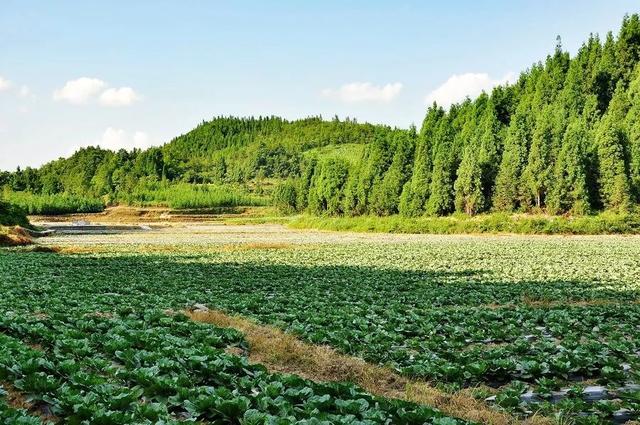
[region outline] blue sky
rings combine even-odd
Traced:
[[[99,144],[111,148],[159,145],[216,115],[277,115],[294,118],[320,114],[402,126],[421,123],[426,103],[435,99],[444,104],[507,80],[553,51],[556,35],[561,35],[564,47],[573,54],[591,32],[603,34],[612,29],[616,33],[624,14],[640,11],[637,1],[469,1],[447,2],[408,1],[164,1],[160,0],[62,1],[3,0],[0,6],[0,170],[39,164],[71,153],[79,147]]]

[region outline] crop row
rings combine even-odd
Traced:
[[[264,367],[247,363],[246,358],[226,353],[225,348],[245,345],[242,336],[236,331],[192,323],[183,315],[170,315],[161,311],[134,312],[125,310],[114,315],[101,313],[92,315],[72,316],[60,313],[27,318],[10,314],[0,317],[0,381],[7,381],[28,398],[35,412],[52,420],[61,419],[70,424],[136,424],[201,422],[257,424],[274,423],[416,424],[429,423],[456,424],[455,420],[445,418],[430,408],[372,397],[350,384],[318,384],[293,376],[268,373]]]

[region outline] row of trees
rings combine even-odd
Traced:
[[[359,167],[352,168],[339,159],[308,161],[299,179],[288,180],[276,193],[276,203],[287,210],[308,210],[315,213],[360,215],[365,214],[444,215],[456,211],[472,214],[488,211],[545,211],[556,214],[563,213],[583,214],[602,209],[622,211],[632,209],[640,200],[640,21],[637,15],[624,17],[619,36],[608,34],[604,42],[592,34],[573,59],[563,50],[559,38],[554,54],[522,74],[516,84],[495,88],[490,95],[484,94],[473,101],[468,99],[446,111],[434,104],[428,110],[419,133],[412,129],[403,133],[382,135],[369,143]]]

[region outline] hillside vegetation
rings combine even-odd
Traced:
[[[50,196],[60,194],[96,200],[101,204],[127,204],[202,205],[208,203],[185,199],[190,193],[202,200],[202,190],[175,190],[181,184],[209,186],[218,194],[210,199],[229,199],[232,207],[239,199],[253,205],[265,203],[264,196],[271,196],[272,202],[286,212],[305,212],[317,215],[346,216],[372,215],[443,216],[456,212],[471,215],[489,212],[542,212],[548,214],[586,215],[602,211],[625,213],[636,211],[640,198],[640,21],[636,15],[626,16],[617,35],[607,34],[604,38],[591,34],[573,58],[563,49],[559,37],[554,53],[523,72],[514,84],[499,86],[473,100],[468,99],[445,110],[436,104],[429,107],[420,129],[404,129],[317,117],[291,121],[275,117],[243,118],[217,117],[160,147],[143,150],[113,152],[92,147],[79,150],[71,158],[55,160],[38,169],[29,168],[0,174],[0,185],[11,191]],[[261,197],[259,201],[246,192],[255,192]]]
[[[7,246],[27,245],[31,243],[31,239],[28,233],[24,231],[23,227],[31,227],[23,209],[0,199],[0,247]]]

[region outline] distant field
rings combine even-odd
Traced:
[[[375,364],[387,365],[404,376],[430,383],[448,393],[473,395],[489,409],[504,411],[516,418],[560,415],[568,421],[579,420],[585,412],[597,422],[632,416],[640,409],[640,342],[637,337],[640,320],[640,237],[454,236],[403,235],[291,231],[275,225],[215,226],[177,227],[123,235],[57,236],[40,241],[61,254],[0,251],[1,288],[5,294],[0,302],[0,328],[12,337],[12,355],[39,356],[20,344],[38,342],[49,350],[60,344],[83,360],[79,370],[91,370],[94,339],[81,333],[115,325],[121,336],[103,329],[114,344],[98,350],[123,350],[120,362],[133,365],[142,360],[138,345],[119,341],[143,323],[159,332],[157,336],[199,334],[201,328],[171,323],[146,309],[181,309],[197,303],[271,324],[314,344],[326,344]],[[153,371],[162,354],[158,353],[143,361],[155,381],[167,378]],[[110,317],[85,324],[77,318],[93,311]],[[69,332],[74,327],[78,341],[53,342],[61,332]],[[215,340],[242,342],[237,336],[219,334]],[[139,383],[143,376],[126,375],[131,382]],[[596,385],[597,400],[589,399]],[[42,312],[48,317],[24,315]],[[9,374],[10,379],[19,380],[21,376]],[[15,322],[18,311],[24,319]]]

